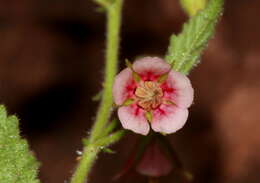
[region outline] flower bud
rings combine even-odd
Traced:
[[[190,16],[192,16],[196,15],[196,13],[200,10],[204,9],[207,3],[207,0],[181,0],[181,4],[186,13]]]
[[[167,158],[166,154],[165,154],[157,143],[152,143],[154,144],[149,145],[142,156],[142,157],[136,168],[137,172],[143,175],[150,177],[157,177],[164,176],[170,173],[172,169],[172,165],[170,160]]]

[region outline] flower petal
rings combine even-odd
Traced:
[[[183,127],[187,120],[188,116],[188,110],[186,109],[179,108],[176,106],[172,105],[168,105],[162,104],[159,109],[155,110],[153,113],[153,119],[151,123],[151,126],[154,131],[168,134],[173,133],[177,131]]]
[[[119,108],[118,111],[118,116],[121,123],[124,128],[127,129],[134,131],[136,133],[143,134],[141,135],[146,135],[149,133],[150,127],[146,118],[145,119],[144,111],[136,105],[132,105],[130,106],[124,106]]]
[[[167,158],[165,154],[163,153],[158,144],[154,143],[154,144],[149,145],[142,156],[142,158],[136,168],[137,172],[138,172],[143,175],[153,177],[157,177],[164,176],[170,173],[172,169],[171,161],[168,159]]]
[[[183,108],[188,108],[192,104],[194,96],[194,91],[192,87],[191,83],[188,77],[180,73],[175,71],[171,71],[168,76],[166,83],[169,86],[167,87],[173,88],[173,91],[167,93],[166,91],[165,96],[167,98],[168,98],[178,106],[178,107]]]
[[[134,85],[135,84],[130,82],[133,82],[132,73],[131,69],[127,68],[123,70],[115,77],[115,80],[113,86],[113,93],[114,101],[117,105],[121,105],[129,96],[129,92],[131,93],[132,92],[133,94],[134,90],[133,88],[131,92],[131,87],[130,87],[128,92],[128,86]]]
[[[165,73],[168,72],[171,66],[163,60],[161,58],[155,57],[145,57],[137,60],[133,63],[133,67],[134,71],[140,74],[144,74],[148,72],[149,72],[155,75],[160,75]]]

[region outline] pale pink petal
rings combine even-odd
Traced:
[[[130,105],[132,106],[124,106],[119,108],[118,111],[118,116],[121,123],[124,128],[127,129],[134,131],[136,133],[143,134],[141,135],[146,135],[149,133],[150,127],[147,120],[144,115],[144,111],[140,108],[135,105]]]
[[[194,96],[194,91],[192,87],[191,83],[188,77],[183,74],[179,73],[180,72],[171,71],[168,76],[166,83],[169,86],[167,87],[173,88],[173,91],[171,92],[165,93],[165,97],[168,98],[170,98],[178,107],[183,108],[188,108],[192,104]]]
[[[155,75],[160,75],[165,73],[169,71],[171,66],[163,60],[161,58],[155,57],[145,57],[137,60],[133,63],[133,67],[134,71],[140,74],[144,74],[148,72],[149,72]]]
[[[127,91],[127,87],[129,84],[130,86],[133,79],[132,78],[132,73],[131,69],[127,68],[123,70],[115,77],[115,78],[113,86],[113,93],[114,101],[117,105],[121,105],[127,98],[129,93]]]
[[[154,112],[153,110],[153,119],[151,123],[151,126],[154,131],[163,133],[168,134],[173,133],[177,131],[183,127],[187,120],[188,116],[188,110],[186,109],[179,108],[176,106],[172,105],[168,105],[162,104],[158,110],[157,108]]]
[[[161,151],[159,146],[156,144],[151,144],[146,150],[142,156],[142,158],[136,169],[137,171],[138,172],[143,175],[153,177],[165,176],[165,175],[169,174],[172,169],[171,161],[168,159],[167,159],[165,154]]]

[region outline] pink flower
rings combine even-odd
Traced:
[[[188,108],[192,104],[194,92],[189,79],[184,75],[171,69],[171,66],[161,59],[156,57],[145,57],[135,61],[133,65],[123,70],[116,76],[113,89],[114,102],[119,106],[118,115],[120,121],[125,129],[128,129],[140,134],[146,135],[149,133],[150,127],[155,131],[167,134],[173,133],[182,128],[187,120],[188,114]]]
[[[142,157],[136,168],[137,172],[138,172],[143,175],[150,177],[156,177],[165,176],[171,172],[172,168],[172,164],[171,160],[167,158],[165,154],[163,153],[161,149],[158,145],[157,143],[154,143],[149,145],[142,156]]]
[[[127,182],[139,182],[137,181],[141,177],[137,174],[147,177],[151,180],[153,180],[169,174],[173,171],[178,172],[182,172],[181,166],[179,164],[179,160],[174,151],[172,147],[168,141],[164,136],[160,135],[155,135],[151,134],[151,136],[147,136],[138,140],[134,147],[130,150],[130,154],[127,160],[122,168],[119,173],[114,176],[113,180],[120,182],[124,182],[128,180]]]

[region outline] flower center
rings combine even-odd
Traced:
[[[137,97],[138,101],[138,105],[147,111],[151,111],[151,110],[156,108],[162,103],[163,91],[162,89],[157,82],[149,81],[144,81],[146,82],[141,82],[139,86],[137,88],[135,92],[135,96]]]

